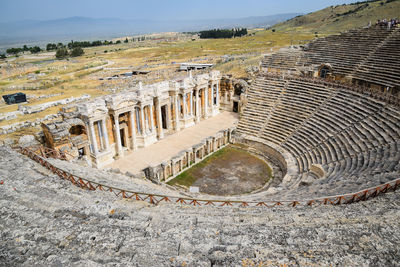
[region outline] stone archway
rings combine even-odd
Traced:
[[[322,64],[319,68],[318,73],[318,77],[324,79],[331,77],[333,73],[332,66],[329,64]]]

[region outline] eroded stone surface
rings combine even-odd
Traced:
[[[281,207],[269,209],[259,208],[237,208],[193,207],[168,204],[154,206],[141,202],[122,200],[109,193],[84,191],[60,179],[29,159],[4,147],[0,147],[0,178],[3,182],[0,186],[0,231],[1,235],[0,252],[0,266],[96,266],[100,265],[117,266],[240,266],[244,263],[263,263],[273,266],[320,265],[358,266],[362,265],[381,266],[395,266],[400,258],[399,244],[400,240],[399,205],[399,193],[392,193],[366,202],[340,206],[319,206],[311,208],[297,208]]]

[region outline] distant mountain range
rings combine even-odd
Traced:
[[[128,20],[112,18],[104,18],[98,19],[83,17],[72,17],[60,19],[43,21],[29,20],[5,23],[0,23],[0,48],[15,46],[19,44],[35,45],[46,42],[59,42],[73,40],[88,40],[112,38],[128,35],[134,35],[158,32],[177,31],[175,32],[197,31],[215,28],[250,27],[264,27],[285,21],[300,14],[297,13],[288,13],[269,16],[261,16],[232,19],[189,20],[155,21],[157,20]]]

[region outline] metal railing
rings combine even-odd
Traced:
[[[67,152],[64,152],[60,150],[57,150],[40,145],[40,146],[31,147],[30,150],[28,147],[28,149],[44,158],[53,158],[57,159],[66,160],[68,159],[68,156],[72,158],[75,157]]]
[[[93,191],[101,191],[113,193],[118,197],[140,201],[145,201],[155,205],[162,202],[182,204],[182,205],[201,206],[240,207],[262,207],[289,206],[293,207],[300,206],[312,206],[317,204],[330,205],[335,205],[348,204],[361,201],[365,201],[390,191],[395,191],[400,185],[400,178],[375,187],[367,188],[357,192],[340,195],[329,196],[311,199],[295,200],[276,200],[256,201],[234,200],[212,200],[172,196],[133,191],[119,188],[103,184],[72,174],[55,166],[33,151],[28,148],[22,148],[20,147],[16,149],[22,154],[27,156],[58,175],[62,179],[69,181],[74,185],[83,189]]]

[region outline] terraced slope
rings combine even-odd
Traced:
[[[398,93],[400,86],[400,77],[398,74],[400,69],[397,63],[400,59],[399,47],[400,43],[400,28],[396,28],[388,29],[384,27],[377,27],[373,26],[370,28],[360,29],[344,32],[339,35],[333,35],[323,38],[316,39],[303,47],[296,48],[285,48],[280,50],[276,53],[266,56],[263,60],[261,65],[263,69],[271,72],[276,71],[280,71],[295,73],[299,75],[310,75],[307,71],[315,72],[323,65],[329,64],[332,69],[333,76],[337,78],[345,78],[350,81],[379,85],[383,87],[398,88],[394,90],[394,94]]]
[[[314,181],[319,187],[312,191],[318,195],[340,194],[345,192],[375,186],[398,178],[400,174],[400,112],[399,108],[365,95],[349,90],[345,87],[337,86],[327,83],[299,78],[285,78],[267,75],[260,75],[255,82],[249,93],[248,102],[243,117],[239,123],[237,131],[245,139],[256,137],[261,140],[282,148],[289,152],[295,158],[297,171],[288,185],[294,189],[304,182],[310,183]],[[311,170],[312,166],[321,166],[325,172],[321,179],[317,179]],[[310,190],[304,189],[304,194],[310,193]]]
[[[53,175],[39,165],[5,147],[0,147],[0,176],[3,182],[0,186],[0,266],[90,266],[109,265],[149,266],[241,266],[245,264],[294,265],[359,265],[392,266],[397,264],[400,257],[399,243],[400,237],[399,208],[400,203],[398,193],[393,193],[365,202],[343,206],[316,206],[312,208],[241,208],[191,207],[166,204],[152,207],[146,203],[120,200],[109,194],[79,189]]]

